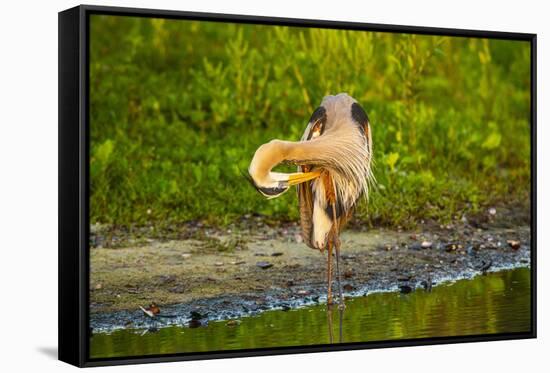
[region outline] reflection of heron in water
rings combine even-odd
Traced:
[[[333,320],[332,307],[328,306],[330,307],[327,307],[327,319],[328,329],[329,343],[333,344],[334,340],[333,329]],[[343,320],[344,308],[340,306],[338,310],[339,314],[339,343],[343,343]]]
[[[353,98],[346,94],[325,97],[320,106],[313,113],[300,142],[273,140],[260,146],[255,153],[248,170],[252,182],[258,191],[268,198],[275,198],[287,191],[293,185],[298,185],[298,191],[302,236],[308,246],[323,251],[326,247],[328,252],[327,269],[327,303],[332,305],[332,252],[334,246],[336,253],[336,265],[340,307],[344,307],[340,277],[340,244],[339,235],[341,230],[351,217],[354,208],[361,195],[368,195],[369,182],[374,180],[371,172],[372,142],[369,120],[364,110]],[[289,174],[270,171],[280,163],[290,163],[298,165],[298,172]]]

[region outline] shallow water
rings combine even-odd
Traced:
[[[285,311],[267,311],[255,316],[242,318],[238,326],[227,326],[227,321],[217,321],[198,328],[175,326],[161,328],[154,332],[132,329],[119,330],[108,333],[94,333],[90,345],[90,358],[133,356],[194,352],[325,344],[343,342],[357,342],[449,336],[459,336],[498,333],[529,332],[531,323],[530,272],[528,267],[491,273],[468,280],[463,280],[439,285],[429,292],[419,289],[406,295],[394,292],[374,293],[367,296],[347,299],[340,332],[339,312],[335,306],[330,317],[324,304]]]

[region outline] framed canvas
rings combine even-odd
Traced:
[[[79,6],[59,13],[59,359],[78,366],[92,366],[531,338],[536,337],[536,131],[536,38],[534,34],[451,29],[92,6]]]

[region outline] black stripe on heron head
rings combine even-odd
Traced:
[[[313,112],[309,121],[309,123],[314,122],[315,122],[324,118],[326,121],[326,109],[322,106],[320,106]]]
[[[322,106],[319,106],[313,113],[310,118],[309,123],[314,123],[314,125],[310,130],[307,140],[310,140],[314,132],[314,127],[319,123],[321,127],[320,130],[320,134],[324,133],[324,129],[327,119],[326,109]]]
[[[364,136],[365,134],[365,129],[368,125],[369,121],[370,123],[368,116],[364,110],[359,104],[355,102],[355,103],[352,104],[351,109],[351,114],[352,118],[356,123],[363,134]]]

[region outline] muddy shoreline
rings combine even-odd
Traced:
[[[93,247],[91,251],[91,272],[90,295],[91,326],[94,331],[107,331],[120,328],[157,328],[166,325],[205,325],[209,320],[236,319],[272,309],[287,309],[324,302],[326,297],[326,255],[307,247],[301,242],[297,225],[291,224],[275,229],[264,225],[246,230],[217,230],[199,229],[202,235],[191,234],[180,239],[156,240],[115,248]],[[353,229],[347,230],[342,236],[343,261],[342,266],[344,293],[348,296],[360,296],[379,291],[399,291],[405,294],[419,288],[429,291],[431,287],[450,280],[468,278],[488,272],[530,266],[530,225],[515,225],[506,220],[492,219],[493,211],[489,211],[487,220],[482,227],[469,221],[462,221],[446,226],[430,226],[411,231],[398,231],[381,229],[368,231]],[[138,308],[147,306],[152,301],[161,307],[160,317],[149,318]]]

